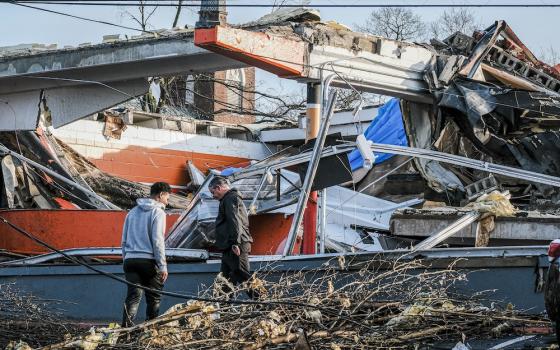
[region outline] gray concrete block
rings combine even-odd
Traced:
[[[212,126],[208,126],[208,131],[210,136],[219,137],[226,137],[226,128],[222,126],[214,126],[210,125]]]

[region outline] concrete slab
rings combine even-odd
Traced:
[[[560,216],[544,215],[534,212],[523,212],[527,216],[509,217],[499,217],[495,219],[495,229],[490,235],[490,246],[505,245],[540,244],[547,244],[552,240],[560,237]],[[423,239],[447,227],[465,213],[463,210],[447,209],[434,209],[426,210],[408,209],[395,212],[390,220],[390,230],[393,235],[403,237]],[[473,245],[476,236],[477,224],[476,222],[459,231],[452,237],[445,243],[464,245]]]
[[[148,88],[147,77],[187,73],[188,74],[245,67],[243,63],[195,46],[193,40],[193,31],[190,32],[106,43],[81,47],[30,53],[26,52],[0,56],[0,101],[4,102],[0,115],[0,130],[32,130],[37,126],[38,102],[44,96],[51,110],[54,126],[60,126],[105,109],[146,92]]]

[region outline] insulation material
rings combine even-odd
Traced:
[[[127,127],[123,119],[119,116],[115,116],[107,114],[105,116],[105,123],[103,133],[107,138],[112,138],[120,140],[122,134],[126,129]]]
[[[510,201],[511,196],[508,191],[504,192],[494,191],[480,197],[474,202],[466,206],[466,208],[470,208],[478,211],[482,213],[487,213],[499,217],[513,217],[518,210],[512,205]]]

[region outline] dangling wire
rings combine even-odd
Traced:
[[[364,130],[363,131],[363,126],[359,119],[359,113],[362,109],[365,102],[362,92],[358,90],[342,75],[335,69],[333,60],[328,64],[331,66],[331,70],[348,86],[357,94],[360,100],[358,104],[355,108],[352,113],[353,117],[352,119],[356,129],[358,135],[363,134]]]

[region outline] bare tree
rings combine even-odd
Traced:
[[[541,48],[539,58],[541,61],[549,65],[554,66],[558,64],[560,64],[560,52],[551,45],[547,48]]]
[[[176,12],[172,26],[173,28],[177,26],[178,22],[178,21],[180,17],[182,6],[183,0],[178,0],[177,9],[176,7]]]
[[[290,93],[282,95],[260,91],[255,88],[242,88],[237,81],[232,81],[225,79],[216,79],[212,74],[201,74],[191,75],[186,79],[178,77],[171,77],[164,79],[162,86],[165,91],[162,106],[178,115],[198,115],[200,119],[211,118],[205,111],[199,109],[195,104],[185,101],[184,96],[188,93],[202,100],[209,100],[217,106],[213,114],[228,113],[255,116],[259,122],[284,120],[295,121],[300,113],[306,110],[306,101],[303,93]],[[219,84],[225,87],[227,91],[243,100],[241,104],[233,103],[225,99],[218,100],[213,96],[205,95],[193,88],[196,82]]]
[[[199,99],[211,101],[218,106],[213,114],[228,113],[256,116],[259,121],[296,120],[298,115],[305,110],[306,102],[303,94],[291,94],[277,95],[260,91],[254,88],[240,87],[238,82],[225,79],[216,79],[212,74],[202,74],[190,75],[187,80],[182,76],[174,76],[158,78],[160,82],[161,96],[160,101],[155,101],[154,97],[149,93],[142,98],[140,105],[143,110],[159,113],[165,109],[179,115],[197,115],[201,119],[213,117],[193,104],[185,101],[185,94],[191,94]],[[216,100],[215,96],[205,96],[193,88],[195,81],[199,81],[215,83],[223,85],[231,95],[236,95],[243,101],[239,106],[226,100]],[[153,7],[147,6],[147,0],[138,0],[137,13],[126,11],[122,13],[133,19],[144,31],[149,25],[149,20],[157,10],[157,6]],[[278,9],[287,4],[297,4],[303,6],[308,4],[310,0],[275,0],[275,8]],[[172,26],[177,26],[185,0],[178,0]],[[254,96],[254,100],[250,96]]]
[[[143,30],[141,31],[146,31],[149,25],[149,21],[150,19],[158,9],[158,6],[146,6],[147,0],[139,0],[135,12],[131,12],[126,9],[122,11],[122,15],[126,16],[135,22]]]
[[[402,8],[384,8],[371,12],[364,25],[358,25],[357,28],[360,31],[397,40],[419,40],[423,38],[426,30],[426,26],[421,17],[410,9]]]
[[[146,0],[138,0],[136,11],[132,12],[125,9],[122,11],[121,15],[123,15],[134,21],[143,31],[146,31],[150,24],[149,22],[158,9],[158,6],[150,6],[146,5],[148,1]],[[177,2],[175,15],[173,20],[172,27],[176,27],[180,18],[181,13],[184,6],[183,5],[184,0],[178,0]]]
[[[453,8],[450,10],[445,10],[438,19],[430,24],[429,29],[431,36],[435,39],[444,39],[457,32],[460,32],[467,35],[471,35],[479,26],[474,15],[473,11],[467,8]]]
[[[271,8],[271,13],[277,10],[282,8],[285,5],[301,5],[301,7],[303,7],[309,5],[310,1],[311,0],[274,0],[274,1]]]

